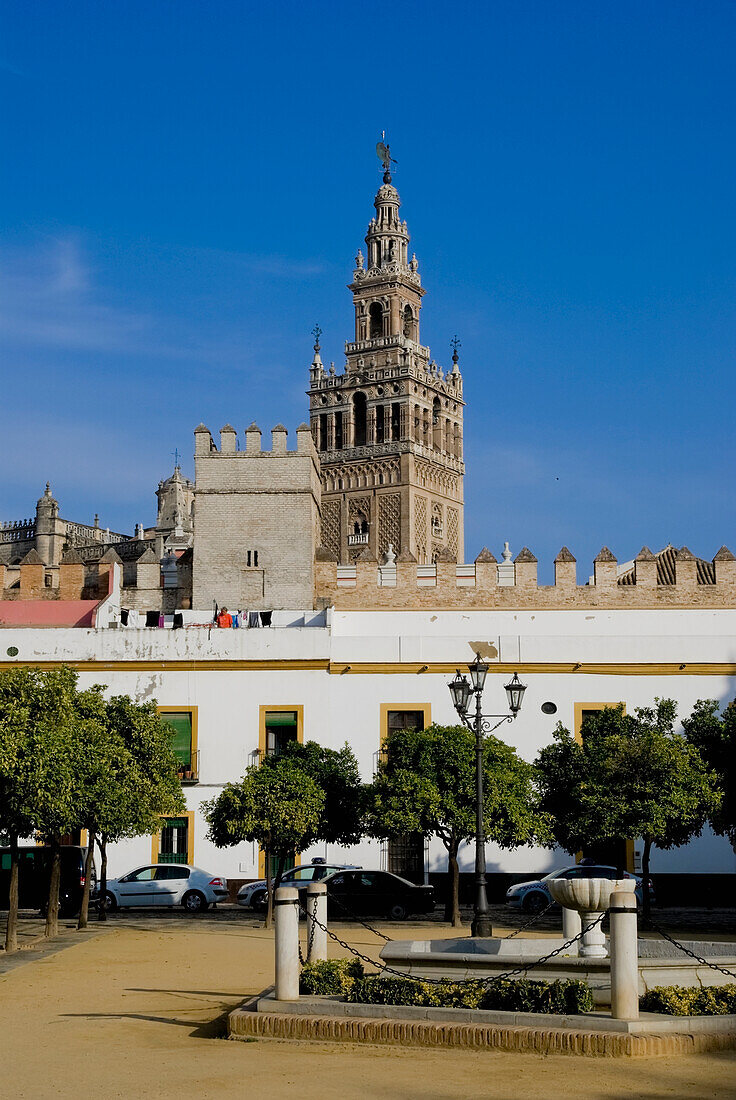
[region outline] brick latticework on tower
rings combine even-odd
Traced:
[[[343,374],[323,368],[318,336],[310,376],[310,422],[321,465],[322,493],[322,547],[345,564],[361,556],[381,558],[389,547],[413,554],[421,564],[433,561],[441,550],[463,561],[463,415],[462,382],[455,350],[452,368],[445,376],[420,341],[419,315],[423,293],[416,257],[409,258],[407,225],[399,216],[400,198],[387,170],[375,200],[376,213],[366,235],[367,256],[357,255],[351,290],[355,307],[355,340],[346,344],[346,362]]]

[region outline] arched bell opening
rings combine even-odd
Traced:
[[[353,400],[354,442],[355,446],[365,446],[367,439],[367,400],[365,394],[361,393],[355,393]]]
[[[369,315],[369,335],[371,339],[383,337],[383,314],[384,316],[383,306],[378,302],[374,302],[370,304]]]

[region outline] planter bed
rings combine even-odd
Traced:
[[[277,1001],[270,990],[229,1014],[228,1031],[230,1039],[267,1038],[393,1044],[409,1046],[465,1047],[479,1049],[614,1056],[667,1056],[736,1048],[736,1015],[687,1018],[644,1013],[638,1021],[618,1021],[601,1012],[562,1016],[501,1011],[356,1004],[334,996],[302,996],[297,1002]]]

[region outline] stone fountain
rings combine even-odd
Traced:
[[[585,930],[580,943],[579,955],[583,958],[606,958],[608,954],[605,937],[600,919],[609,907],[611,894],[615,891],[633,891],[635,883],[633,879],[611,879],[587,877],[564,879],[549,879],[548,886],[553,899],[566,909],[576,911],[580,914],[581,927]]]
[[[612,995],[612,970],[620,969],[621,961],[638,977],[638,994],[654,986],[671,985],[726,985],[731,978],[699,963],[658,937],[637,939],[634,879],[602,879],[583,876],[579,878],[548,880],[551,895],[562,907],[564,934],[560,936],[486,938],[450,937],[443,939],[389,941],[380,952],[381,959],[396,969],[415,976],[459,980],[472,978],[489,979],[519,968],[527,977],[551,981],[558,979],[579,979],[588,983],[597,1007],[610,1006]],[[578,916],[583,929],[588,927],[610,908],[613,893],[616,901],[611,919],[627,921],[633,916],[630,943],[614,967],[609,956],[608,943],[600,922],[584,934],[581,941],[565,948],[566,943],[579,929]],[[683,945],[694,953],[729,969],[736,967],[736,948],[732,942],[688,941]],[[535,962],[555,951],[554,957],[543,963]]]

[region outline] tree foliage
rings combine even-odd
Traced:
[[[340,750],[323,747],[313,740],[303,744],[294,741],[287,743],[282,754],[265,757],[262,767],[279,769],[288,761],[294,763],[317,784],[324,794],[324,803],[317,826],[305,847],[316,841],[323,841],[328,844],[352,845],[358,842],[364,834],[365,788],[361,782],[357,759],[346,742]]]
[[[40,834],[52,850],[52,867],[47,910],[46,935],[54,935],[58,927],[59,851],[62,836],[86,828],[89,835],[86,883],[80,925],[85,925],[95,836],[102,841],[103,867],[107,840],[154,831],[161,814],[180,812],[184,805],[168,728],[151,703],[139,704],[124,696],[105,701],[101,685],[79,692],[77,674],[67,666],[47,671],[31,667],[16,667],[0,672],[0,829],[9,836],[12,851],[11,900],[6,939],[12,951],[15,945],[17,914],[17,838]]]
[[[90,699],[90,705],[98,704],[98,733],[94,744],[87,743],[84,757],[86,792],[81,807],[81,823],[88,830],[90,855],[96,837],[101,854],[100,896],[104,898],[106,886],[107,844],[124,838],[156,832],[162,815],[175,815],[184,811],[185,802],[178,776],[177,761],[173,750],[170,729],[152,702],[140,703],[127,696],[115,696],[105,702],[101,695],[101,688],[97,687],[85,696],[97,692],[99,699]],[[80,922],[82,928],[85,922],[90,876],[88,872]],[[105,920],[105,907],[100,905],[99,918]]]
[[[218,847],[232,846],[243,841],[256,842],[265,852],[267,872],[268,896],[267,924],[271,921],[273,894],[270,871],[271,858],[277,859],[279,879],[287,858],[309,846],[317,832],[325,804],[325,793],[311,777],[293,760],[279,755],[272,766],[250,765],[240,783],[226,785],[218,797],[203,804],[203,811],[209,824],[209,838]]]
[[[219,797],[205,804],[210,839],[218,847],[231,846],[242,841],[255,841],[275,855],[301,851],[310,843],[324,806],[324,794],[296,763],[285,761],[277,768],[250,766],[240,783],[226,785]]]
[[[451,876],[451,888],[447,915],[456,925],[460,923],[458,851],[460,844],[475,838],[476,818],[475,768],[476,764],[475,735],[464,726],[443,727],[435,724],[424,730],[399,730],[391,732],[386,741],[379,771],[370,792],[369,830],[373,836],[394,840],[414,831],[438,836],[447,850]],[[483,748],[484,822],[485,839],[507,849],[528,843],[549,841],[549,828],[539,811],[534,782],[534,769],[517,755],[514,749],[496,737],[486,735]]]
[[[713,776],[694,746],[675,731],[676,707],[672,700],[656,699],[654,707],[638,708],[633,715],[624,714],[623,705],[598,711],[586,720],[581,744],[560,723],[555,731],[553,743],[541,749],[537,761],[543,808],[551,817],[556,842],[571,854],[586,848],[589,844],[606,840],[644,838],[643,873],[648,878],[651,846],[667,849],[685,844],[699,833],[717,802]],[[644,889],[644,903],[646,908],[649,893]]]
[[[710,823],[716,833],[727,836],[732,846],[736,849],[736,700],[729,703],[721,715],[717,700],[698,700],[690,717],[682,722],[688,741],[697,748],[706,763],[714,773],[720,797],[711,810]]]
[[[17,667],[0,672],[0,826],[10,836],[12,848],[17,849],[18,837],[39,833],[45,838],[52,851],[51,881],[47,906],[46,936],[55,935],[58,928],[58,902],[60,871],[59,847],[62,835],[74,829],[78,822],[80,801],[85,793],[76,760],[84,737],[94,736],[94,720],[78,709],[77,677],[73,671],[64,667],[52,670]],[[14,923],[17,918],[17,870],[14,866],[16,913],[10,912],[7,933],[11,950],[14,946]]]

